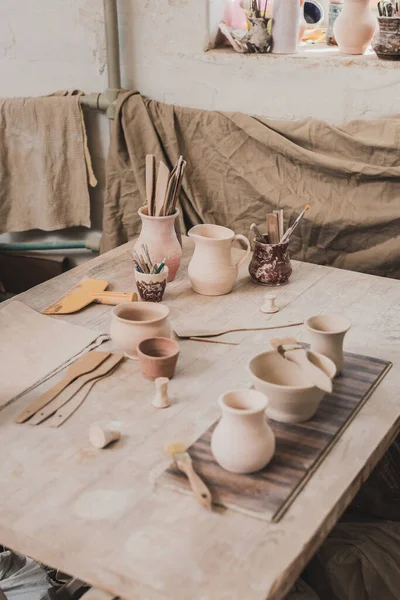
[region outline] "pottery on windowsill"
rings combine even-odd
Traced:
[[[364,54],[375,32],[377,25],[377,20],[373,15],[370,8],[370,0],[345,0],[342,10],[336,20],[333,27],[334,36],[341,53],[353,55],[360,55]]]
[[[136,269],[134,270],[137,289],[141,300],[145,302],[160,302],[162,301],[166,286],[168,277],[168,267],[164,266],[162,271],[157,274],[140,273]]]
[[[387,60],[400,60],[400,17],[378,17],[378,28],[372,41],[372,48],[380,59]]]

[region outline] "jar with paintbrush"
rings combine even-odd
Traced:
[[[146,155],[146,192],[147,204],[139,209],[138,213],[142,222],[142,227],[139,237],[134,246],[134,251],[140,252],[142,244],[150,250],[153,261],[160,264],[166,256],[166,265],[168,269],[168,281],[172,281],[175,277],[181,261],[182,251],[175,229],[175,222],[180,213],[177,206],[184,173],[186,166],[186,162],[181,155],[171,172],[164,162],[160,161],[156,174],[156,161],[154,155]]]
[[[291,227],[284,231],[284,221],[283,210],[277,210],[272,213],[267,214],[267,218],[268,234],[263,234],[254,222],[250,228],[254,235],[254,250],[252,259],[249,265],[249,272],[252,279],[255,283],[268,286],[279,286],[287,283],[292,272],[292,268],[289,255],[288,249],[290,237],[300,222],[306,212],[310,208],[308,204],[297,218]]]
[[[152,261],[147,245],[141,245],[142,253],[133,251],[133,259],[136,284],[141,300],[147,302],[161,302],[164,294],[168,278],[169,270],[166,264],[166,257],[159,263]]]

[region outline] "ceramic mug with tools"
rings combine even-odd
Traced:
[[[193,290],[199,294],[210,296],[219,296],[231,292],[237,278],[239,268],[250,254],[250,241],[244,236],[239,234],[235,235],[234,231],[226,227],[212,224],[202,224],[195,226],[189,230],[188,235],[195,242],[195,250],[188,268],[188,273]],[[232,258],[232,243],[237,240],[241,240],[246,244],[247,248],[244,255],[235,263]]]

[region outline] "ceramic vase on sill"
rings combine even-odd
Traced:
[[[142,228],[139,237],[136,242],[134,248],[138,254],[142,254],[141,245],[143,244],[148,246],[150,255],[153,262],[160,263],[167,257],[166,264],[168,268],[168,282],[174,279],[180,264],[182,252],[175,229],[175,221],[179,214],[179,208],[173,215],[156,217],[157,216],[148,216],[146,206],[139,209],[138,213],[142,221]]]
[[[272,53],[277,54],[290,54],[297,53],[298,47],[300,25],[301,9],[299,0],[274,0],[273,4],[272,27]]]
[[[373,37],[377,25],[377,21],[370,9],[370,0],[345,0],[343,8],[336,20],[333,29],[335,39],[339,47],[340,52],[347,54],[356,55],[364,54]]]
[[[378,17],[378,23],[379,27],[372,41],[372,46],[378,57],[385,60],[400,60],[400,17]]]

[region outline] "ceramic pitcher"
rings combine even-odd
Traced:
[[[235,473],[249,473],[257,471],[265,467],[271,459],[275,450],[275,438],[266,418],[265,412],[268,402],[267,398],[261,392],[253,390],[239,390],[226,392],[219,398],[218,403],[222,412],[222,416],[212,435],[211,444],[211,449],[215,459],[222,468]]]
[[[244,235],[236,234],[229,228],[212,224],[203,224],[194,226],[187,235],[195,241],[195,248],[193,256],[188,269],[189,276],[193,290],[199,294],[211,296],[223,295],[229,293],[232,289],[237,277],[239,267],[246,259],[250,252],[250,242]],[[245,253],[235,264],[232,259],[232,243],[236,240],[243,240],[248,247]]]

